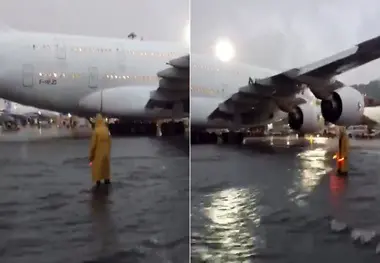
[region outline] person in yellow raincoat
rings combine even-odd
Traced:
[[[92,182],[99,186],[103,179],[105,184],[109,184],[111,179],[110,170],[110,162],[111,140],[109,130],[101,114],[98,114],[96,117],[95,126],[92,135],[91,143],[90,148],[89,159],[92,164],[91,166],[92,170]]]
[[[346,131],[344,127],[340,127],[339,131],[338,148],[338,152],[335,157],[337,161],[337,173],[340,175],[347,175],[348,171],[348,164],[349,144],[349,139],[347,135]]]

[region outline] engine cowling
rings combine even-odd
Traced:
[[[288,115],[288,122],[291,129],[299,131],[306,133],[313,133],[318,131],[321,129],[320,124],[320,115],[317,107],[316,107],[307,103],[296,106]]]
[[[363,95],[358,91],[351,87],[343,87],[334,91],[331,95],[329,99],[322,100],[321,105],[321,113],[325,120],[331,123],[338,125],[347,126],[359,124],[364,113],[364,108],[365,104]]]

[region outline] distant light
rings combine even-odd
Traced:
[[[41,115],[41,111],[38,111],[38,114]]]
[[[227,39],[222,39],[218,40],[215,46],[215,54],[221,61],[225,62],[229,61],[233,58],[235,57],[235,49],[231,41]]]
[[[71,114],[69,113],[68,112],[68,117],[71,118]]]

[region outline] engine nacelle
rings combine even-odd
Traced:
[[[288,122],[291,129],[299,131],[306,133],[312,133],[317,132],[322,129],[321,124],[321,116],[320,116],[318,108],[312,105],[304,103],[306,104],[297,105],[288,115]]]
[[[329,99],[322,100],[321,105],[321,113],[325,120],[331,123],[338,125],[347,126],[359,124],[364,113],[364,108],[365,104],[363,95],[358,91],[351,87],[343,87],[334,91],[331,95]]]

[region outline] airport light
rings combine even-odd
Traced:
[[[227,39],[222,39],[218,40],[215,46],[215,54],[217,58],[224,62],[230,61],[231,59],[235,57],[235,49],[231,41]]]

